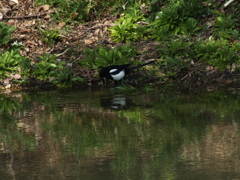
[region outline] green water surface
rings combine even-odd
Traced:
[[[238,127],[240,122],[240,91],[222,91],[195,93],[176,93],[168,91],[158,92],[125,91],[121,92],[111,90],[101,91],[83,90],[65,90],[66,91],[20,92],[0,95],[0,179],[32,180],[47,179],[116,180],[137,180],[142,179],[146,180],[163,179],[171,180],[176,179],[182,180],[189,179],[219,180],[240,179],[240,135]]]

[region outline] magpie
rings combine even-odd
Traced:
[[[100,76],[100,78],[104,85],[105,85],[106,81],[106,79],[110,79],[115,81],[116,82],[121,80],[128,74],[134,70],[135,70],[142,67],[155,62],[155,60],[153,60],[146,63],[135,66],[130,66],[131,64],[132,63],[120,65],[113,65],[106,67],[105,67],[101,69],[99,74]]]

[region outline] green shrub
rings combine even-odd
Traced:
[[[79,83],[81,83],[85,81],[82,78],[78,77],[74,77],[72,70],[71,71],[70,67],[64,67],[62,70],[55,73],[55,80],[54,78],[51,82],[56,85],[60,87],[71,87],[76,84]]]
[[[42,56],[40,56],[38,57],[39,61],[34,64],[32,72],[33,77],[37,79],[45,81],[49,81],[56,85],[60,87],[70,87],[74,85],[75,83],[79,82],[83,82],[83,79],[79,77],[74,77],[74,75],[70,68],[70,67],[67,66],[66,62],[56,59],[56,56],[54,55],[46,54]]]
[[[132,8],[129,8],[125,15],[116,21],[115,20],[115,25],[117,26],[110,27],[109,30],[111,33],[110,37],[111,36],[115,42],[130,42],[140,40],[146,37],[147,31],[147,26],[142,26],[137,23],[141,21],[146,21],[143,14],[140,9],[139,6],[136,6]]]
[[[0,48],[5,44],[6,44],[10,41],[10,37],[12,33],[13,31],[14,33],[15,28],[10,26],[5,25],[4,23],[0,22]]]
[[[150,0],[143,0],[145,1],[139,0],[140,1],[132,0],[128,1],[124,0],[103,0],[99,1],[87,0],[36,0],[36,5],[39,5],[48,4],[55,8],[57,8],[57,12],[53,17],[59,21],[63,21],[72,23],[73,21],[77,21],[81,22],[85,21],[89,21],[96,17],[110,13],[119,14],[123,13],[128,7],[134,7],[136,3],[140,4],[144,3],[148,4],[152,1]]]
[[[190,61],[195,58],[195,55],[192,49],[192,47],[194,43],[190,41],[190,38],[173,38],[171,39],[163,42],[159,47],[159,54],[161,54],[161,61],[158,62],[160,69],[161,72],[162,70],[162,77],[159,78],[165,79],[170,77],[174,77],[177,73],[183,69],[187,68],[189,64]]]
[[[87,19],[87,17],[90,6],[89,7],[90,3],[89,0],[37,0],[36,3],[36,5],[45,4],[51,5],[52,7],[57,8],[57,12],[54,14],[54,18],[59,21],[71,22],[76,21],[81,21],[85,19]]]
[[[128,45],[129,46],[121,46],[113,48],[112,49],[101,46],[95,49],[86,48],[84,52],[85,58],[85,59],[79,61],[79,62],[82,66],[86,66],[92,69],[99,69],[99,67],[102,67],[110,65],[115,65],[120,64],[129,63],[130,59],[136,56],[137,54],[136,50],[135,49],[134,50],[132,46]]]
[[[213,33],[215,36],[216,37],[220,38],[229,39],[234,38],[232,39],[238,40],[239,38],[239,32],[236,28],[237,26],[236,19],[234,19],[232,15],[228,15],[228,16],[224,14],[220,14],[222,15],[218,16],[214,24],[213,25]]]
[[[24,69],[20,69],[22,68],[21,65],[24,61],[27,61],[27,59],[26,57],[22,57],[19,53],[19,51],[10,50],[5,52],[1,55],[0,56],[0,77],[1,79],[7,76],[8,76],[12,73],[19,73],[23,70],[24,72]]]
[[[202,1],[198,0],[191,1],[189,0],[183,0],[181,1],[172,1],[168,4],[162,8],[162,11],[157,13],[156,18],[151,24],[153,30],[152,31],[152,37],[156,39],[157,40],[164,40],[176,35],[187,35],[192,33],[196,31],[198,22],[197,22],[196,18],[201,15],[202,17],[204,13],[204,6],[202,5]]]
[[[50,45],[54,45],[53,44],[61,39],[60,35],[57,29],[53,29],[48,31],[42,30],[41,31],[43,36],[42,40],[44,41],[42,42],[45,42]]]
[[[33,69],[33,73],[34,77],[40,80],[48,80],[52,77],[55,76],[57,70],[62,70],[65,63],[66,62],[61,61],[57,61],[56,56],[54,55],[46,54],[42,56],[40,56],[38,57],[38,61],[34,64]]]
[[[10,124],[14,125],[16,122],[16,117],[13,116],[14,111],[15,112],[19,112],[21,108],[22,103],[20,103],[18,98],[16,98],[12,97],[7,94],[5,94],[1,93],[0,98],[0,105],[1,103],[0,110],[0,116],[1,120],[0,120],[2,128],[3,126],[5,130],[7,129],[5,125],[10,125]]]
[[[162,43],[159,47],[159,54],[161,54],[161,57],[171,57],[173,58],[178,57],[182,57],[180,58],[185,59],[189,57],[190,56],[192,56],[191,47],[193,45],[193,41],[192,43],[189,38],[173,38],[169,40]]]
[[[220,30],[233,29],[234,27],[235,21],[236,20],[232,19],[232,15],[225,16],[227,15],[223,14],[220,16],[218,16],[216,22],[212,25],[214,25],[215,30]]]
[[[240,62],[240,58],[238,54],[240,53],[240,43],[236,43],[232,44],[230,43],[226,40],[210,40],[206,42],[200,42],[196,44],[194,48],[196,53],[196,57],[201,61],[205,62],[213,66],[222,70],[225,70],[233,64],[239,64]]]

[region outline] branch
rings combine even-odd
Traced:
[[[109,27],[114,26],[116,25],[112,23],[110,24],[98,24],[93,26],[89,28],[86,29],[90,30],[97,29],[103,27]]]
[[[41,18],[51,13],[43,13],[45,14],[36,15],[22,16],[8,17],[3,16],[3,17],[4,18],[0,19],[1,22],[1,20],[6,19],[22,19],[37,18]]]

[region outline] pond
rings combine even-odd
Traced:
[[[128,180],[180,179],[214,179],[219,180],[240,179],[240,135],[239,131],[240,115],[240,90],[193,93],[177,93],[166,90],[154,92],[138,91],[122,91],[104,90],[100,91],[88,90],[59,90],[57,91],[44,91],[18,92],[0,95],[0,138],[0,179],[15,179],[19,180],[38,179],[52,179],[113,180]]]

